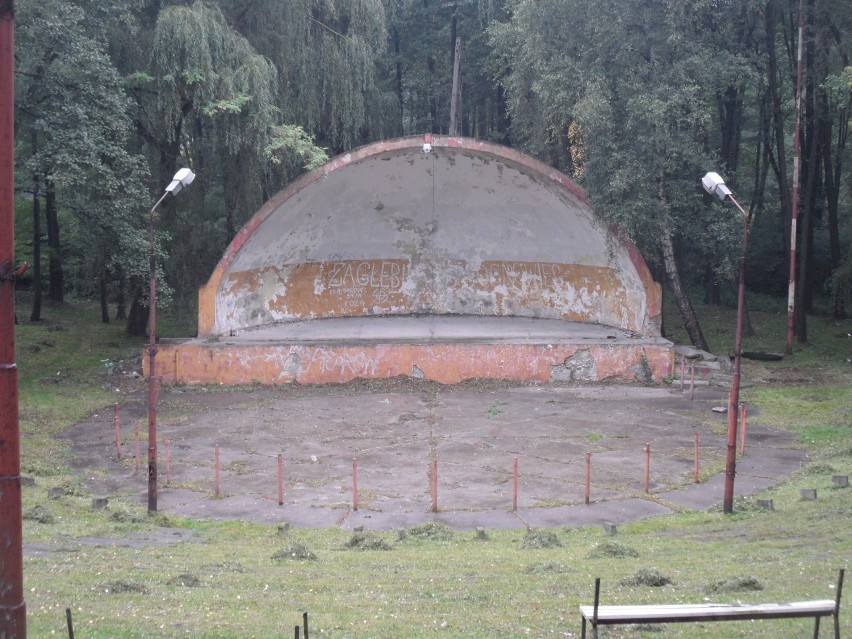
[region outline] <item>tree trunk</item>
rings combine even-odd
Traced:
[[[721,305],[721,300],[720,293],[718,284],[714,270],[711,265],[707,264],[705,267],[704,284],[704,305]]]
[[[49,257],[49,299],[60,303],[64,301],[64,276],[62,260],[60,236],[55,190],[52,180],[46,180],[45,211],[47,226]]]
[[[101,322],[109,325],[110,321],[108,303],[107,272],[106,266],[105,265],[101,267],[99,278],[99,293],[101,312]]]
[[[35,322],[41,321],[42,293],[41,248],[41,209],[40,176],[36,171],[33,176],[33,195],[32,210],[33,232],[33,300],[30,321]],[[33,130],[31,136],[33,156],[37,154],[38,147],[37,132]]]
[[[776,22],[774,6],[776,0],[770,0],[766,3],[765,22],[767,57],[767,82],[772,111],[772,120],[774,125],[776,160],[773,166],[780,192],[780,200],[784,234],[784,251],[789,253],[790,241],[790,225],[792,214],[791,210],[790,187],[787,176],[787,170],[785,146],[785,134],[782,110],[783,103],[778,86],[779,76],[775,46],[775,32]]]
[[[667,197],[664,186],[663,175],[659,179],[659,196],[662,209],[660,216],[660,241],[662,249],[663,265],[667,278],[677,306],[683,318],[687,332],[693,345],[705,351],[709,351],[708,345],[703,335],[698,319],[690,302],[683,286],[675,256],[673,241],[669,222]]]
[[[817,90],[815,76],[823,70],[821,62],[816,60],[813,32],[813,0],[808,0],[806,13],[806,32],[811,35],[805,39],[804,75],[806,79],[803,129],[804,133],[803,176],[802,182],[804,186],[800,218],[801,225],[799,258],[796,288],[796,312],[794,318],[794,332],[799,343],[807,343],[807,313],[812,310],[812,294],[813,230],[817,195],[821,175],[819,159],[820,132],[822,119],[817,98]]]
[[[115,321],[124,321],[127,319],[126,296],[127,278],[122,268],[118,278],[118,285],[116,295],[116,308]]]
[[[133,298],[127,320],[126,329],[127,335],[131,337],[145,337],[147,333],[148,309],[142,300],[142,295],[141,291],[135,294]]]

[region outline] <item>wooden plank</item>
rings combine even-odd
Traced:
[[[629,606],[597,606],[597,624],[601,625],[627,623],[710,621],[783,618],[816,617],[834,615],[836,604],[832,599],[800,602],[738,605],[722,604],[635,605]],[[592,619],[595,613],[594,606],[580,605],[580,613],[587,619]]]

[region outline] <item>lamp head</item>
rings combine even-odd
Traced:
[[[721,200],[724,200],[732,194],[719,174],[714,172],[708,172],[702,179],[702,183],[703,187],[707,193],[714,194]]]
[[[195,174],[188,168],[180,168],[174,176],[171,182],[166,186],[165,191],[172,193],[173,196],[177,194],[182,188],[191,184],[195,177]]]

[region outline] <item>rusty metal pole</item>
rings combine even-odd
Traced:
[[[513,512],[517,512],[518,496],[518,458],[516,455],[513,459],[513,509],[512,507]]]
[[[156,261],[154,216],[157,208],[170,193],[166,191],[149,211],[149,241],[150,245],[149,268],[149,331],[148,354],[149,375],[148,382],[148,513],[157,512],[157,397],[158,391],[155,364],[155,359],[157,351],[156,340]]]
[[[120,425],[119,406],[117,402],[114,406],[114,419],[115,441],[117,457],[118,460],[121,460],[122,456],[121,445],[121,436]]]
[[[584,502],[587,506],[590,502],[590,488],[591,466],[591,462],[592,452],[586,452],[585,459],[585,483]]]
[[[26,635],[26,611],[23,593],[22,517],[20,462],[20,441],[17,370],[15,357],[14,292],[16,272],[14,261],[14,0],[0,0],[0,634],[6,639],[24,639]]]
[[[694,483],[700,483],[699,466],[699,435],[697,431],[694,434]]]
[[[737,318],[735,345],[734,369],[728,407],[728,434],[725,479],[723,502],[723,512],[730,515],[733,511],[734,485],[736,470],[738,413],[740,384],[741,378],[741,363],[745,298],[745,260],[748,243],[749,216],[730,193],[727,197],[731,200],[743,216],[743,238],[739,274]]]
[[[357,458],[353,458],[352,466],[353,468],[353,481],[352,479],[353,489],[352,487],[353,495],[352,499],[353,501],[353,511],[358,511],[359,504],[358,503],[358,494],[357,471]]]
[[[651,448],[650,443],[645,443],[645,468],[644,487],[644,491],[646,494],[649,493],[650,485],[650,464]]]

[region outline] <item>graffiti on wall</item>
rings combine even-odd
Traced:
[[[414,264],[406,259],[380,259],[346,260],[341,259],[262,268],[228,273],[224,278],[217,300],[217,323],[223,330],[313,318],[401,314],[416,312],[531,316],[595,322],[637,330],[623,314],[632,307],[628,300],[630,296],[617,269],[610,267],[544,262],[491,260],[474,265],[456,259],[436,263],[421,261]]]

